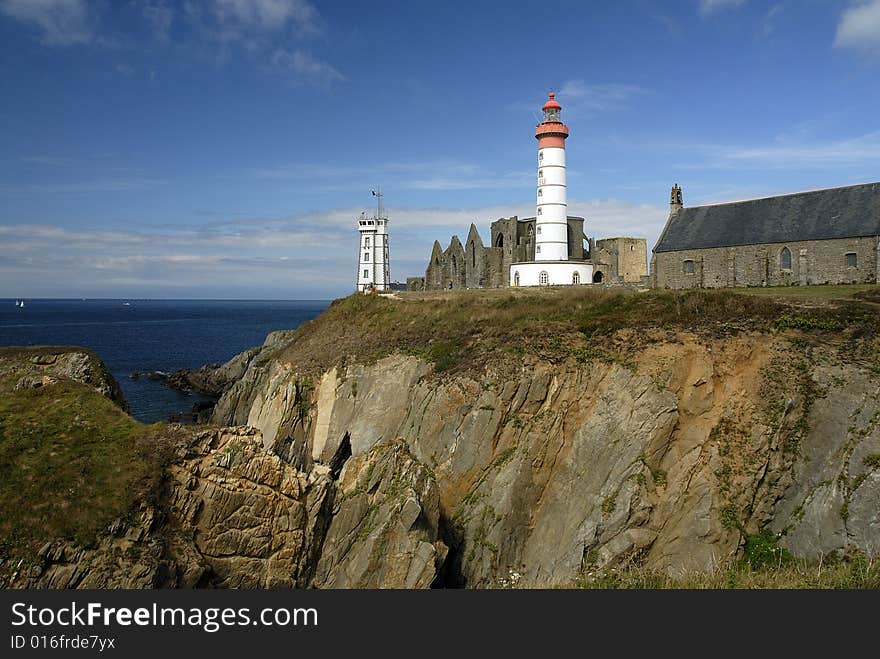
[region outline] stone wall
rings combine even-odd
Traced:
[[[843,239],[737,246],[655,253],[652,260],[652,278],[655,287],[676,289],[699,287],[712,288],[729,287],[829,284],[868,283],[880,281],[880,264],[878,260],[879,237],[865,237]],[[783,268],[783,249],[790,252],[790,268]],[[855,254],[857,264],[852,268],[847,262],[847,254]],[[684,264],[687,260],[693,262],[692,270]]]
[[[599,252],[603,265],[607,264],[606,277],[610,275],[620,282],[633,283],[640,282],[642,277],[647,276],[647,244],[645,239],[628,237],[616,237],[596,240],[596,248]]]

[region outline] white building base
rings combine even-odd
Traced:
[[[515,263],[510,266],[510,286],[574,285],[583,284],[592,284],[593,266],[587,263],[576,261],[533,261],[529,262]]]

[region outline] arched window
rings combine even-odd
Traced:
[[[577,270],[573,273],[572,280],[572,284],[574,285],[578,285],[581,283],[580,274]]]
[[[475,244],[471,243],[472,259],[472,267],[476,268],[476,251]]]
[[[543,191],[540,187],[538,190],[538,197],[543,196]]]
[[[514,275],[514,283],[515,287],[520,285],[520,275],[518,271],[516,271]]]
[[[783,247],[780,253],[780,270],[791,270],[792,265],[792,261],[791,252],[788,247]]]
[[[503,234],[499,233],[497,238],[496,240],[496,244],[495,246],[499,248],[503,248],[504,241],[503,238]]]
[[[543,150],[540,150],[538,156],[539,161],[543,161],[544,155],[544,154]]]
[[[683,270],[685,274],[694,274],[695,270],[695,264],[693,260],[685,260],[683,264]]]
[[[536,231],[540,236],[542,228],[541,226],[538,226]]]
[[[540,254],[541,250],[541,246],[539,245],[537,246],[536,247],[536,253],[539,254]]]
[[[601,283],[603,280],[603,273],[600,271],[596,271],[593,277],[593,282],[596,283]]]
[[[546,271],[542,271],[539,275],[539,281],[540,285],[547,285],[549,280],[548,274]]]
[[[542,207],[539,207],[537,210],[537,214],[540,215],[542,214]]]

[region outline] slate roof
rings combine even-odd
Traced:
[[[880,183],[871,183],[723,204],[684,208],[670,218],[653,251],[661,252],[768,243],[775,243],[871,236],[880,236]]]

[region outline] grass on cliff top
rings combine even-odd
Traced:
[[[660,572],[633,567],[601,572],[586,572],[577,582],[577,587],[588,589],[880,589],[880,560],[858,556],[853,559],[828,563],[793,560],[777,566],[757,569],[741,563],[727,569],[709,573],[696,573],[675,578]]]
[[[782,295],[753,295],[727,290],[647,291],[565,287],[431,292],[402,295],[394,299],[356,294],[333,302],[325,313],[300,327],[287,342],[264,358],[278,357],[295,365],[301,372],[318,373],[348,355],[366,363],[396,351],[422,356],[436,363],[438,371],[474,368],[509,358],[510,363],[521,364],[524,354],[554,361],[573,356],[587,360],[594,354],[609,354],[622,346],[611,339],[620,330],[629,330],[627,342],[639,342],[652,330],[690,330],[700,332],[770,331],[789,328],[821,332],[855,331],[864,333],[880,326],[880,306],[855,299],[827,301],[820,305],[807,307]]]
[[[21,374],[6,371],[0,378],[0,558],[4,561],[3,569],[14,569],[18,559],[32,560],[46,541],[64,537],[86,547],[116,518],[153,493],[161,474],[161,465],[165,460],[168,443],[163,441],[163,426],[142,426],[115,404],[86,385],[64,380],[38,388],[13,389]],[[3,351],[8,364],[12,357],[29,358],[41,352],[27,349]]]

